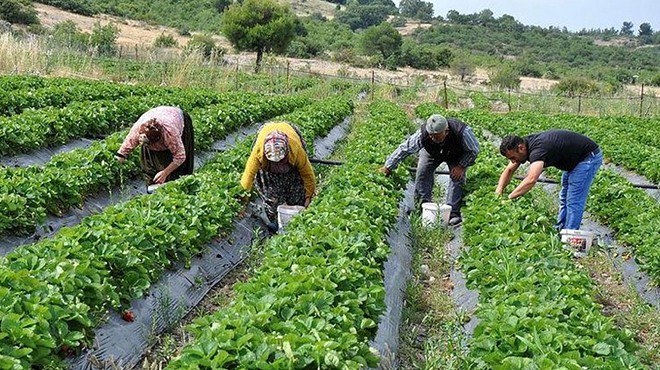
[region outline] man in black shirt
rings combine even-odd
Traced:
[[[602,164],[603,157],[600,148],[594,141],[583,135],[565,130],[550,130],[524,137],[511,135],[504,138],[500,146],[500,153],[511,161],[501,174],[496,191],[498,195],[502,196],[514,173],[522,163],[529,161],[530,165],[526,176],[518,186],[509,194],[508,198],[513,199],[523,195],[533,188],[545,167],[552,166],[562,170],[561,189],[559,199],[560,205],[556,228],[561,229],[570,229],[579,230],[590,187],[597,171]]]

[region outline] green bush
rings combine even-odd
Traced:
[[[201,52],[205,58],[209,58],[212,56],[218,57],[224,55],[225,52],[224,49],[216,45],[215,41],[213,40],[212,36],[205,34],[200,34],[192,36],[185,48],[189,51],[197,50]]]
[[[108,56],[114,56],[117,52],[116,40],[119,34],[119,28],[113,24],[108,24],[103,26],[98,22],[94,25],[89,41],[89,46],[96,49],[99,55]]]
[[[38,24],[39,22],[36,11],[33,6],[31,1],[19,0],[2,0],[0,3],[0,18],[9,22],[28,25],[33,24]]]
[[[451,50],[444,47],[433,45],[423,44],[425,45],[419,45],[411,41],[405,41],[402,48],[402,57],[401,59],[402,65],[407,65],[413,68],[431,70],[435,70],[441,67],[448,67],[453,57]]]
[[[505,89],[515,89],[519,88],[521,81],[519,72],[514,68],[510,66],[505,66],[493,72],[489,75],[491,85],[497,86],[497,87]]]
[[[649,81],[650,85],[656,86],[660,86],[660,74],[657,74]]]
[[[589,80],[585,78],[579,77],[568,77],[560,80],[559,83],[552,88],[559,93],[572,97],[581,95],[585,96],[596,94],[599,90],[598,86],[595,81]]]
[[[52,36],[51,41],[56,45],[65,47],[80,51],[86,51],[87,49],[89,35],[79,30],[75,22],[69,20],[57,23],[54,27],[51,36]]]
[[[173,35],[166,35],[165,33],[161,33],[155,40],[154,43],[154,47],[161,47],[166,48],[171,47],[175,47],[177,46],[177,42]]]
[[[356,57],[356,53],[354,49],[350,47],[344,47],[346,48],[341,48],[334,52],[331,59],[334,62],[340,63],[351,64],[355,61]]]
[[[90,1],[84,0],[41,0],[38,2],[45,4],[75,13],[87,16],[91,16],[97,13],[93,5]]]

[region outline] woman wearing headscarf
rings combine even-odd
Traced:
[[[116,154],[117,159],[123,162],[134,148],[141,144],[141,154],[140,161],[147,185],[164,183],[192,173],[194,165],[194,136],[191,116],[180,108],[171,106],[160,106],[149,110],[142,115],[133,126]]]
[[[285,122],[270,122],[263,125],[260,129],[245,167],[240,183],[245,190],[251,190],[256,180],[257,189],[265,204],[266,214],[270,221],[275,225],[277,224],[277,207],[282,204],[308,206],[315,192],[315,176],[306,151],[306,144],[299,130],[295,125]]]

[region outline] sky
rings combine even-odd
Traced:
[[[579,31],[583,29],[602,29],[611,28],[620,29],[624,21],[632,22],[635,34],[641,23],[650,23],[654,32],[660,31],[660,0],[517,0],[423,0],[432,2],[435,15],[445,17],[448,11],[453,9],[462,14],[470,14],[477,13],[484,9],[491,9],[496,19],[505,14],[509,14],[524,25],[533,25],[545,27],[554,26],[561,28],[565,27],[570,31]]]

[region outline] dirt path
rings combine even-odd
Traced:
[[[38,13],[41,24],[45,27],[51,29],[58,23],[70,20],[77,24],[81,31],[90,33],[97,22],[104,26],[108,24],[115,24],[120,30],[119,36],[117,40],[117,44],[131,47],[147,45],[153,45],[154,40],[163,33],[173,36],[177,41],[179,45],[185,45],[190,38],[179,35],[175,29],[163,26],[153,26],[141,21],[126,20],[119,17],[104,15],[99,15],[90,17],[68,12],[54,7],[35,2],[34,5]]]

